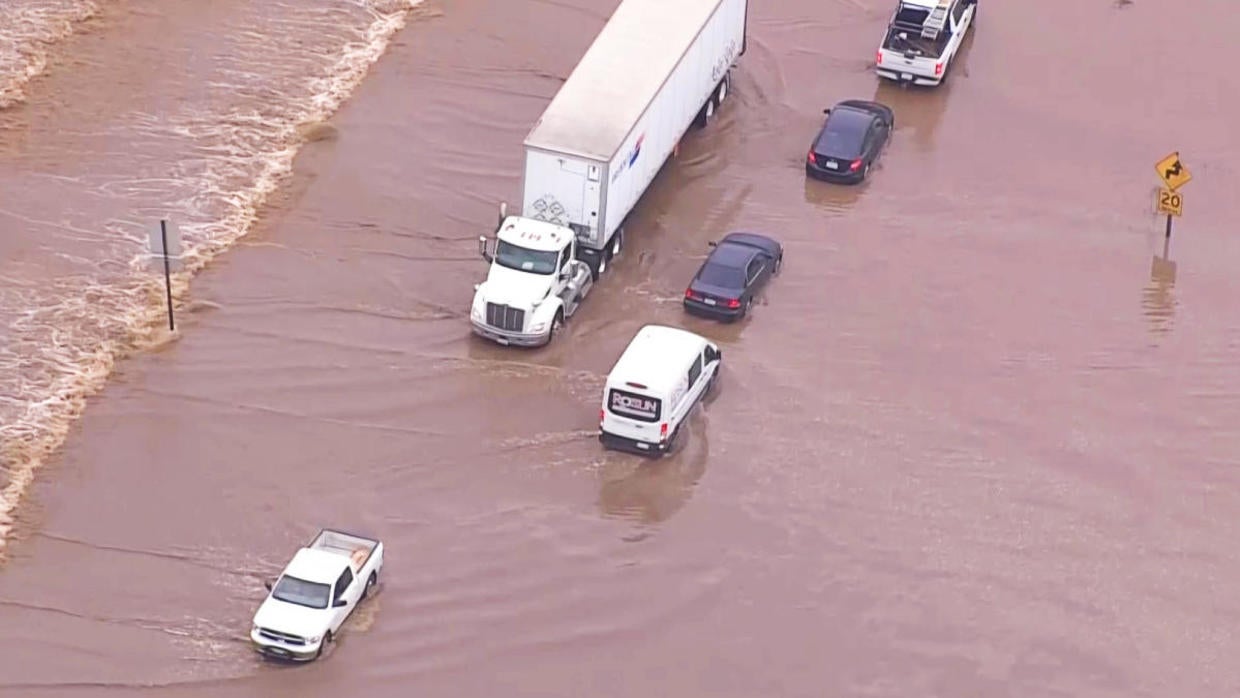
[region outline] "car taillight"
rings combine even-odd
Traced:
[[[685,298],[690,299],[696,299],[697,297],[692,291],[691,289],[686,289],[685,294]]]
[[[740,307],[740,299],[727,299],[727,307],[733,309]]]
[[[881,49],[876,52],[876,63],[881,65],[882,63],[882,58],[883,58]]]
[[[935,64],[935,75],[939,77],[942,73],[944,65],[942,62]]]
[[[666,439],[668,431],[668,423],[662,423],[660,426],[660,442]]]
[[[863,161],[862,159],[857,159],[852,161],[850,165],[850,171],[855,172],[859,170],[862,165]]]
[[[815,155],[812,150],[807,153],[807,161],[814,164],[817,164]]]

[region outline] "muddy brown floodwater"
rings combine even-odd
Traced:
[[[892,3],[883,0],[753,2],[749,44],[718,122],[688,138],[630,218],[625,254],[553,347],[528,352],[487,345],[469,336],[466,307],[484,268],[474,241],[491,227],[499,200],[518,200],[522,138],[616,4],[615,0],[437,0],[420,5],[366,0],[101,2],[9,0],[1,61],[15,105],[0,113],[0,371],[6,560],[0,574],[0,696],[625,696],[1219,697],[1240,694],[1237,580],[1240,575],[1240,315],[1237,78],[1229,69],[1240,21],[1231,0],[987,2],[951,80],[936,92],[880,86],[869,65]],[[694,416],[684,451],[658,463],[600,450],[594,434],[602,380],[629,337],[647,321],[686,326],[724,345],[721,391]],[[322,525],[375,532],[388,546],[382,591],[352,618],[325,662],[290,668],[257,660],[245,639],[266,579]],[[678,301],[709,240],[735,228],[764,231],[785,242],[788,262],[749,321],[726,327],[684,317]],[[869,184],[850,188],[805,182],[801,159],[826,106],[846,98],[877,98],[896,110],[895,138]],[[179,219],[201,269],[181,298],[178,333],[159,331],[158,287],[136,269],[146,225],[163,214]],[[1166,263],[1154,205],[1155,161],[1177,149],[1193,174]],[[252,226],[264,193],[293,157],[293,139],[347,96],[328,137],[307,144]],[[102,385],[78,418],[76,398]]]

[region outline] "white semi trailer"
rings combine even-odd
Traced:
[[[490,266],[485,280],[476,285],[470,320],[475,333],[502,344],[533,346],[548,344],[623,248],[623,222],[691,126],[706,127],[730,93],[730,70],[746,49],[748,0],[623,0],[526,138],[521,215],[509,215],[503,203],[493,246],[485,235],[479,239],[480,253]]]

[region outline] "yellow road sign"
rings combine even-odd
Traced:
[[[1176,191],[1192,179],[1191,174],[1181,161],[1178,152],[1173,152],[1158,162],[1155,166],[1158,175],[1171,191]]]
[[[1160,188],[1158,195],[1158,211],[1167,215],[1182,216],[1183,208],[1183,195],[1174,191],[1169,188]]]

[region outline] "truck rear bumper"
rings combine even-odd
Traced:
[[[487,339],[506,346],[540,346],[548,342],[550,331],[538,334],[529,334],[505,331],[471,319],[471,326],[474,333]]]
[[[912,84],[922,86],[938,86],[942,81],[942,76],[937,77],[929,76],[917,73],[904,72],[882,67],[876,68],[877,73],[880,77],[902,83]]]
[[[663,455],[667,451],[668,443],[654,443],[628,438],[600,430],[598,438],[604,448],[655,457]]]

